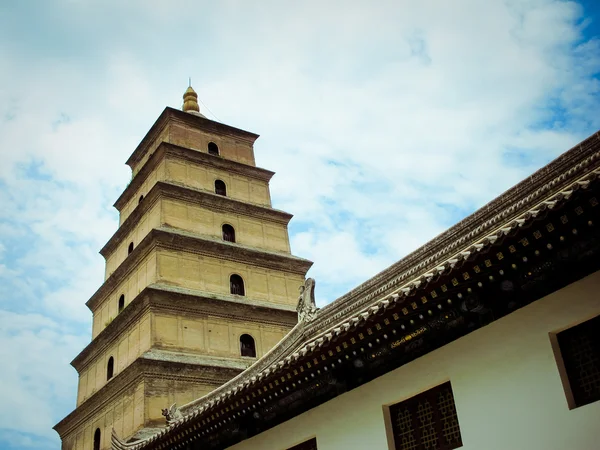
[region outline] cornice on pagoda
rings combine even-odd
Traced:
[[[151,230],[157,241],[162,248],[214,257],[226,260],[285,272],[298,274],[304,276],[313,264],[311,261],[285,253],[262,249],[229,242],[213,236],[202,235],[166,226]]]
[[[136,174],[128,185],[115,202],[113,206],[120,211],[134,195],[148,177],[161,161],[166,158],[176,159],[188,163],[197,164],[214,168],[220,170],[258,180],[268,183],[274,174],[274,172],[261,168],[244,164],[228,159],[223,158],[217,155],[213,155],[166,142],[161,142],[140,171]]]
[[[288,305],[282,305],[246,298],[242,299],[232,295],[223,295],[192,289],[162,284],[153,284],[141,291],[73,360],[71,364],[80,374],[90,361],[98,354],[115,344],[122,335],[130,330],[135,322],[140,320],[143,315],[150,311],[159,313],[176,314],[188,317],[204,317],[209,316],[232,320],[242,320],[247,322],[289,327],[293,327],[297,321],[297,313],[295,307]]]
[[[132,213],[117,230],[100,251],[100,253],[106,260],[122,241],[135,227],[146,213],[161,199],[173,199],[191,203],[214,211],[246,216],[281,224],[287,225],[293,216],[286,212],[249,203],[227,197],[203,190],[172,182],[158,181]]]
[[[259,135],[211,120],[200,116],[187,113],[170,107],[166,107],[128,159],[125,163],[133,168],[143,157],[147,150],[152,145],[163,130],[169,123],[180,123],[205,132],[217,135],[231,137],[251,145],[255,142]]]
[[[131,364],[117,374],[97,391],[85,400],[75,409],[57,424],[53,428],[62,436],[67,434],[96,415],[101,413],[104,407],[117,399],[126,392],[145,380],[150,379],[159,379],[181,381],[185,381],[217,387],[240,373],[242,369],[223,367],[216,372],[213,367],[201,361],[184,363],[171,361],[167,363],[162,359],[158,359],[153,356],[147,358],[143,354]]]
[[[86,303],[89,309],[93,311],[113,289],[131,273],[150,252],[156,249],[165,249],[213,257],[221,259],[279,271],[297,274],[304,276],[313,264],[311,261],[291,255],[265,250],[261,250],[235,243],[228,242],[209,236],[196,234],[170,227],[165,226],[152,229],[133,251],[105,281]]]

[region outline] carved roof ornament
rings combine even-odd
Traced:
[[[315,284],[315,280],[312,278],[307,278],[304,285],[301,285],[299,289],[300,293],[297,309],[299,322],[311,322],[316,316],[318,309],[316,305],[314,294]]]
[[[165,416],[166,421],[168,426],[169,425],[171,424],[184,416],[182,414],[177,407],[176,403],[174,403],[171,407],[167,409],[165,408],[160,411],[162,411],[162,415]]]

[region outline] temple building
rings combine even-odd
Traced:
[[[600,132],[594,134],[439,236],[320,310],[315,306],[315,279],[304,279],[311,262],[291,256],[286,226],[291,216],[271,208],[267,183],[272,173],[255,167],[251,145],[257,136],[201,117],[192,89],[185,93],[183,112],[167,108],[129,159],[135,177],[115,205],[122,215],[119,229],[101,252],[107,260],[107,280],[87,303],[94,314],[93,340],[72,363],[80,375],[77,409],[55,427],[63,440],[63,449],[160,450],[372,450],[521,450],[596,450],[600,401]]]
[[[132,179],[114,205],[120,213],[119,228],[100,251],[106,261],[105,281],[86,303],[93,315],[92,341],[71,363],[80,375],[76,409],[55,426],[65,449],[109,449],[112,429],[121,436],[140,438],[163,426],[168,410],[202,397],[243,371],[264,355],[288,333],[297,322],[296,306],[299,289],[312,262],[291,255],[287,227],[292,215],[271,207],[269,182],[274,172],[256,167],[253,146],[258,135],[206,119],[199,111],[196,94],[190,86],[184,94],[183,111],[166,108],[127,161],[133,172]]]

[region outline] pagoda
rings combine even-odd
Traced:
[[[61,437],[63,449],[109,449],[112,429],[127,440],[143,438],[165,424],[177,411],[177,406],[202,397],[243,371],[277,344],[297,322],[298,293],[312,262],[291,255],[287,226],[293,215],[272,208],[269,183],[274,173],[256,166],[253,146],[258,135],[208,119],[200,112],[196,93],[191,86],[185,91],[182,111],[167,107],[126,162],[132,170],[132,179],[114,205],[119,212],[119,227],[100,252],[106,260],[105,281],[86,303],[93,314],[92,340],[71,363],[79,375],[76,409],[54,427]]]

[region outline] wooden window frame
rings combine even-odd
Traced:
[[[597,314],[556,331],[549,333],[551,345],[554,354],[566,399],[568,407],[571,410],[600,401],[600,397],[589,399],[583,399],[581,393],[573,387],[577,380],[577,374],[574,373],[573,361],[571,355],[566,355],[567,349],[567,338],[578,330],[584,330],[588,327],[592,328],[600,323],[600,315]],[[600,348],[600,343],[596,342],[596,349]]]
[[[423,444],[423,435],[418,424],[419,420],[417,416],[419,403],[427,400],[433,408],[432,410],[433,420],[431,424],[439,441],[444,436],[443,417],[439,414],[443,411],[438,404],[439,394],[448,389],[452,397],[452,406],[454,410],[459,433],[458,442],[449,443],[445,442],[438,444],[437,450],[450,450],[462,447],[463,445],[462,437],[454,395],[450,381],[447,381],[431,387],[417,394],[394,403],[388,405],[384,405],[383,409],[389,450],[422,450],[426,448]],[[409,411],[411,418],[411,424],[413,431],[412,435],[414,442],[411,447],[402,446],[396,439],[398,432],[396,418],[396,411],[403,408]]]

